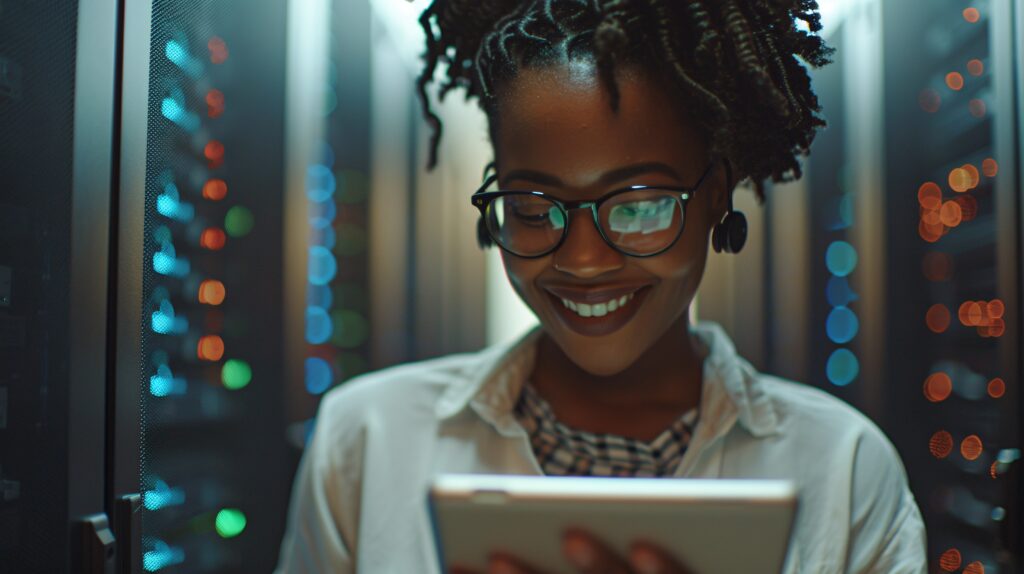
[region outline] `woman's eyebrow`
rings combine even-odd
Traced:
[[[606,186],[621,182],[639,175],[651,173],[661,173],[670,176],[681,182],[682,180],[677,171],[667,164],[660,162],[647,162],[621,167],[604,173],[597,182],[599,186]],[[556,187],[563,186],[563,182],[557,177],[540,171],[525,169],[519,169],[508,172],[502,179],[506,181],[517,180],[529,181],[538,184]]]

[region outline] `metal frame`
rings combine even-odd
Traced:
[[[86,558],[82,535],[89,530],[79,525],[87,516],[102,512],[104,507],[105,445],[107,386],[106,366],[107,354],[109,237],[114,129],[118,11],[117,0],[80,0],[78,8],[74,109],[69,333],[71,342],[68,361],[70,366],[68,441],[68,512],[72,522],[70,568],[80,572]]]

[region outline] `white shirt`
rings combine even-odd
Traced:
[[[541,475],[526,434],[512,412],[520,389],[532,369],[536,341],[541,332],[539,326],[514,343],[390,368],[354,379],[324,396],[315,427],[296,477],[277,574],[336,573],[435,573],[439,570],[426,503],[428,485],[436,474],[448,472]],[[925,530],[900,459],[890,442],[869,419],[845,403],[820,390],[759,373],[737,355],[731,341],[719,326],[705,322],[692,328],[710,349],[704,364],[699,424],[676,473],[676,477],[791,479],[799,488],[800,504],[784,571],[820,574],[876,572],[894,574],[926,572]]]

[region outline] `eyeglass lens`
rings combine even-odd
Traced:
[[[598,211],[598,223],[605,238],[617,248],[629,254],[646,255],[658,252],[670,246],[681,234],[684,218],[676,193],[667,190],[645,189],[618,194],[603,203]],[[541,196],[526,194],[511,194],[498,197],[488,207],[486,220],[491,235],[504,248],[518,255],[535,256],[548,252],[560,242],[566,226],[567,214],[554,202]]]

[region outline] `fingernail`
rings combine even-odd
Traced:
[[[579,568],[588,568],[592,567],[595,559],[593,550],[590,544],[584,540],[574,536],[571,536],[565,539],[564,545],[567,556],[574,565]]]
[[[630,554],[630,560],[634,570],[640,574],[657,574],[662,571],[660,558],[655,553],[648,549],[643,547],[635,547]]]

